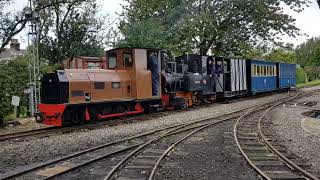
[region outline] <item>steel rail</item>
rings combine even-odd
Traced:
[[[148,179],[151,180],[153,180],[155,173],[158,168],[160,163],[169,152],[179,144],[181,143],[189,137],[198,132],[202,130],[211,126],[216,125],[220,123],[228,121],[229,120],[220,120],[220,121],[207,124],[202,127],[191,132],[185,136],[181,138],[178,140],[168,148],[167,149],[158,159],[153,167],[153,168],[150,174]]]
[[[242,116],[237,120],[234,126],[233,132],[236,143],[239,150],[246,160],[250,165],[252,167],[265,179],[270,180],[272,179],[259,168],[253,163],[244,151],[241,146],[239,141],[237,137],[237,127],[240,121],[245,117],[252,113],[256,112],[258,110],[253,109]],[[320,90],[316,90],[314,91],[310,91],[305,93],[301,93],[301,94],[297,92],[297,94],[293,97],[288,97],[288,99],[284,101],[281,100],[283,99],[279,99],[279,102],[275,104],[268,108],[268,109],[272,109],[272,108],[284,103],[307,95],[310,94],[314,93],[319,91]],[[266,141],[267,143],[267,139],[265,139]]]
[[[312,174],[308,172],[298,165],[286,157],[280,152],[269,142],[265,136],[262,131],[261,123],[266,114],[273,108],[283,103],[278,103],[268,108],[260,117],[258,122],[258,126],[259,134],[264,143],[271,149],[273,153],[277,154],[277,156],[281,158],[284,162],[288,164],[292,167],[293,167],[306,177],[311,179],[314,180],[320,180]]]
[[[55,127],[49,127],[38,129],[31,130],[27,131],[21,131],[13,133],[0,134],[0,142],[1,142],[12,139],[19,138],[23,138],[35,136],[40,135],[50,135],[56,133],[62,133],[70,131],[79,130],[87,128],[95,128],[102,127],[106,125],[114,125],[112,124],[108,124],[111,122],[107,121],[104,121],[100,122],[96,122],[91,124],[87,124],[70,127],[61,127],[63,128]],[[244,98],[238,99],[233,99],[229,101],[228,102],[228,103],[237,102],[245,100],[249,100],[253,97],[246,98],[248,97]],[[264,97],[267,95],[263,94],[261,95],[254,96],[256,97],[254,98],[260,97]],[[114,122],[115,124],[119,123],[120,124],[123,122],[119,121],[121,122]],[[177,111],[180,112],[182,111]]]
[[[8,179],[20,176],[25,174],[45,167],[51,165],[77,157],[87,153],[93,152],[93,151],[108,147],[110,147],[117,144],[126,142],[132,140],[150,135],[162,131],[167,130],[181,126],[186,126],[198,123],[207,121],[213,118],[219,118],[241,112],[252,108],[253,107],[254,107],[258,105],[253,105],[248,107],[233,111],[229,113],[224,114],[213,117],[207,118],[203,118],[197,119],[191,122],[185,123],[180,123],[180,124],[167,127],[152,131],[151,131],[133,136],[105,144],[88,149],[87,149],[83,151],[77,152],[70,155],[66,156],[43,163],[40,164],[26,169],[25,170],[21,170],[17,172],[12,173],[8,173],[0,175],[0,179]],[[274,102],[272,100],[265,103],[263,103],[257,104],[259,105],[263,105]],[[92,162],[85,162],[81,164],[88,164],[95,161],[90,161]],[[133,147],[131,147],[127,149],[131,149]],[[122,153],[124,150],[123,148]],[[64,172],[60,173],[63,174]]]
[[[115,141],[105,144],[88,149],[87,149],[83,151],[77,152],[70,155],[66,156],[47,162],[25,169],[27,170],[22,170],[18,172],[9,174],[4,174],[0,175],[0,180],[8,179],[23,175],[41,168],[58,163],[62,161],[68,160],[72,158],[77,157],[90,152],[115,145],[121,143],[123,143],[134,139],[144,137],[162,131],[182,126],[185,126],[207,121],[210,119],[215,118],[219,118],[241,112],[251,108],[255,106],[251,106],[249,107],[244,108],[224,114],[209,118],[203,118],[197,119],[191,122],[185,123],[180,123],[180,124],[162,128],[133,136]],[[267,102],[267,103],[271,103],[272,101],[271,102]],[[262,105],[266,103],[261,104]]]
[[[191,130],[198,128],[202,129],[202,128],[215,124],[228,121],[237,118],[235,117],[230,117],[228,118],[209,123],[199,125],[178,131],[177,130],[181,128],[178,128],[174,129],[164,134],[163,134],[159,137],[157,137],[143,144],[139,147],[133,151],[118,163],[108,174],[105,178],[104,180],[111,180],[115,174],[120,168],[123,164],[124,164],[131,158],[142,150],[147,146],[163,138],[177,134]],[[214,120],[216,118],[210,118],[210,120]]]
[[[163,138],[171,135],[176,134],[190,130],[197,128],[199,128],[199,129],[194,131],[187,135],[187,137],[183,138],[175,143],[177,145],[188,137],[197,132],[203,129],[216,124],[219,123],[229,121],[238,117],[240,116],[234,116],[236,117],[231,117],[217,121],[199,125],[195,127],[193,127],[175,132],[173,132],[177,130],[175,129],[171,130],[171,132],[168,132],[159,137],[153,139],[140,146],[140,147],[136,149],[128,155],[114,167],[113,168],[104,179],[105,180],[111,180],[113,177],[128,160],[136,154],[140,152],[142,150],[147,146]],[[155,171],[161,160],[175,145],[171,146],[163,154],[157,161],[155,166],[153,168],[152,172],[151,172],[153,177]],[[263,106],[270,103],[271,103],[275,102],[273,101],[265,103],[256,105],[249,108],[245,108],[243,111],[254,108]],[[217,118],[211,117],[213,118],[209,118],[206,120],[214,120]],[[287,97],[283,97],[282,99],[286,98]]]
[[[158,169],[160,163],[164,158],[172,149],[185,140],[192,135],[206,128],[208,128],[213,125],[223,122],[227,122],[222,120],[223,121],[218,122],[214,122],[204,126],[199,129],[195,130],[192,132],[181,138],[170,146],[158,159],[153,168],[150,174],[148,179],[151,180],[153,180],[154,177],[157,169]],[[258,105],[255,107],[252,108],[258,108],[266,104],[262,104],[263,105]],[[244,114],[244,115],[250,112],[251,111],[249,111]],[[269,103],[265,103],[267,104]]]

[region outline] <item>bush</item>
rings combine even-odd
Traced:
[[[303,68],[299,67],[297,67],[296,77],[297,81],[297,84],[305,83],[306,77],[305,70],[304,72]]]
[[[28,56],[22,56],[24,57],[20,57],[15,60],[10,61],[6,64],[0,64],[0,88],[1,86],[0,95],[0,121],[4,119],[7,115],[12,114],[13,110],[13,106],[11,104],[11,99],[13,95],[20,96],[20,109],[25,109],[27,106],[27,96],[23,96],[23,91],[26,87],[27,83],[29,82],[28,67]]]

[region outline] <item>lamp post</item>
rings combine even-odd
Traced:
[[[29,102],[29,106],[30,116],[34,116],[37,111],[37,104],[39,103],[40,95],[40,90],[38,80],[40,64],[38,52],[38,36],[37,29],[39,20],[39,16],[37,12],[33,10],[33,5],[31,0],[29,0],[29,6],[24,8],[23,10],[25,18],[28,22],[29,23],[28,30],[28,47],[30,47],[30,38],[32,42],[32,59],[33,60],[29,59],[29,82],[28,86]]]

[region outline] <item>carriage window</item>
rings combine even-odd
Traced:
[[[272,66],[272,72],[273,76],[277,75],[275,73],[275,66]]]
[[[264,66],[264,76],[268,75],[267,74],[267,66]]]
[[[94,87],[96,90],[100,90],[105,88],[105,83],[103,82],[94,82]]]
[[[269,66],[265,66],[266,68],[266,76],[270,75],[269,74]]]
[[[275,65],[274,67],[274,73],[275,77],[277,73],[277,69]]]
[[[257,76],[260,76],[260,66],[257,66]]]
[[[71,96],[74,97],[80,97],[84,96],[84,91],[80,90],[74,90],[76,91],[71,91]]]
[[[112,88],[115,89],[120,89],[121,85],[120,82],[112,82]]]
[[[132,57],[131,53],[125,53],[123,54],[124,62],[124,66],[127,67],[132,67],[133,63]]]
[[[253,75],[256,76],[257,76],[257,65],[254,65],[254,71]]]
[[[267,66],[267,75],[270,76],[271,75],[270,68],[271,70],[271,66]]]
[[[269,66],[269,75],[272,76],[272,66]]]
[[[255,76],[255,65],[252,65],[251,68],[251,75],[254,76]]]
[[[116,67],[116,54],[109,54],[108,57],[108,68],[111,69],[115,69]]]

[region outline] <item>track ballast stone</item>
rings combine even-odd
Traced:
[[[288,107],[280,106],[270,112],[266,117],[274,123],[273,127],[277,137],[278,137],[284,141],[284,144],[289,152],[293,154],[303,161],[305,161],[311,166],[307,169],[312,173],[318,177],[320,177],[320,138],[311,134],[303,129],[301,125],[301,120],[306,117],[300,114],[310,110],[299,108],[299,106],[295,107]],[[318,93],[314,95],[296,100],[297,103],[302,102],[315,101],[320,103],[320,94]]]
[[[239,101],[228,104],[217,104],[209,105],[206,107],[190,109],[188,111],[184,111],[173,113],[168,113],[169,115],[146,121],[109,127],[98,129],[65,134],[54,136],[39,138],[32,138],[25,141],[17,142],[12,142],[8,141],[0,143],[1,148],[0,151],[0,174],[13,170],[21,166],[27,166],[57,158],[90,148],[126,137],[169,126],[211,116],[216,116],[268,101],[274,100],[283,97],[283,93],[274,95],[247,100]]]
[[[225,122],[216,126],[214,126],[194,135],[178,146],[161,164],[161,167],[156,175],[156,180],[167,179],[185,180],[200,179],[206,180],[217,179],[232,179],[255,180],[259,178],[253,169],[248,164],[246,160],[242,156],[235,143],[232,132],[235,121]]]

